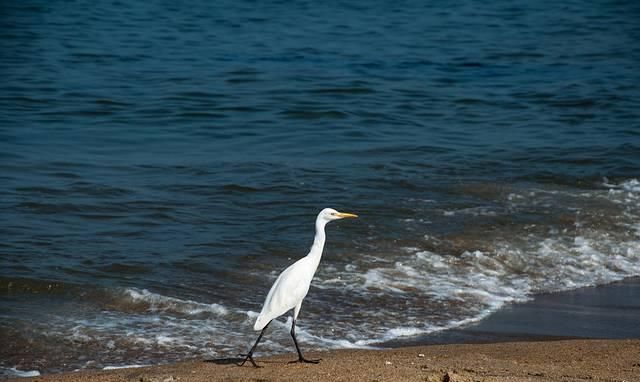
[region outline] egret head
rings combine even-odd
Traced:
[[[325,208],[320,212],[318,216],[318,220],[321,220],[327,222],[340,219],[347,218],[355,218],[358,216],[354,214],[339,212],[334,209],[329,208]]]

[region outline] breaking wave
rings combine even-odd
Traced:
[[[121,295],[122,298],[121,303],[133,305],[138,308],[142,308],[152,312],[162,312],[183,314],[190,315],[196,315],[204,313],[209,313],[222,316],[228,314],[227,308],[219,304],[214,303],[208,304],[166,296],[148,291],[146,288],[141,290],[130,288],[123,291]]]

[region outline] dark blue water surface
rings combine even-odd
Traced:
[[[3,2],[0,6],[0,305],[0,342],[8,344],[0,353],[2,367],[46,371],[121,364],[163,362],[195,356],[234,354],[254,338],[250,329],[268,288],[281,269],[306,253],[313,236],[313,218],[323,206],[361,214],[359,221],[331,223],[327,251],[301,316],[301,340],[315,348],[369,346],[399,337],[424,334],[477,321],[509,302],[523,301],[537,293],[602,284],[640,274],[640,44],[640,4],[633,1],[372,2],[198,1],[183,3],[153,0],[142,2]],[[265,353],[290,350],[286,330],[264,345]],[[346,324],[336,327],[320,320],[330,314]]]

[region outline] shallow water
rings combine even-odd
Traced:
[[[357,2],[348,4],[217,2],[196,2],[189,7],[158,1],[139,3],[55,3],[32,1],[2,5],[0,120],[0,343],[0,365],[9,369],[51,371],[166,362],[190,357],[235,355],[253,341],[252,323],[276,274],[305,253],[312,240],[313,218],[325,206],[360,214],[360,219],[329,224],[327,249],[299,320],[299,335],[304,348],[364,347],[475,323],[509,303],[525,301],[539,293],[607,283],[640,274],[640,131],[639,8],[636,3],[516,2],[422,4],[411,1],[400,4]],[[292,350],[284,318],[261,346],[262,354]]]

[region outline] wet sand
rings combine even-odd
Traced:
[[[640,339],[621,340],[575,340],[524,342],[510,342],[487,344],[457,344],[421,346],[382,350],[340,350],[307,354],[308,358],[322,357],[320,364],[309,364],[289,363],[296,355],[289,354],[256,359],[261,368],[246,365],[241,367],[235,365],[236,359],[221,359],[190,361],[170,365],[102,371],[84,371],[16,379],[16,381],[53,381],[76,382],[99,381],[163,382],[188,381],[393,381],[576,381],[640,381]]]
[[[574,339],[613,339],[640,338],[640,325],[638,321],[640,314],[640,277],[634,277],[609,284],[593,287],[588,287],[556,293],[537,294],[532,300],[523,303],[509,304],[480,322],[464,327],[411,337],[401,338],[385,343],[385,347],[401,347],[433,344],[478,343]]]

